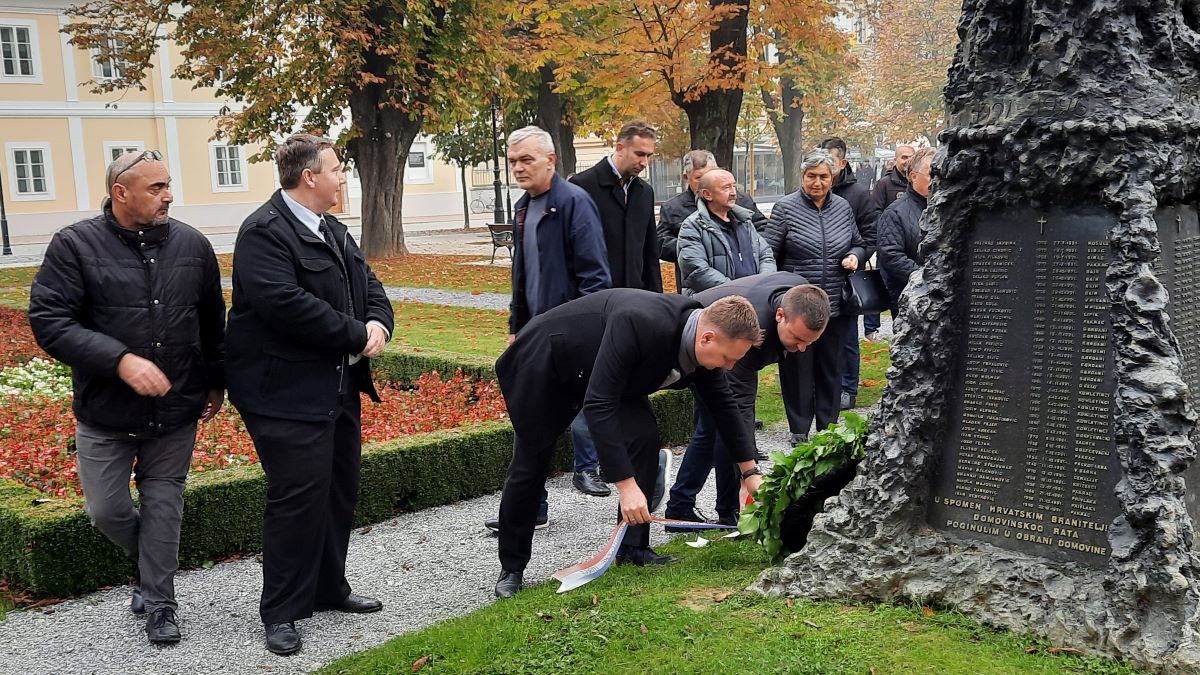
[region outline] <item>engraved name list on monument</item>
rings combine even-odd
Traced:
[[[1112,392],[1109,311],[1103,283],[1110,256],[1107,232],[1112,220],[1105,215],[1039,214],[1026,209],[983,216],[976,225],[966,277],[969,299],[962,343],[963,364],[956,378],[950,427],[928,515],[935,528],[1057,560],[1069,560],[1101,566],[1109,556],[1108,529],[1117,509],[1113,492],[1119,469],[1112,434]]]

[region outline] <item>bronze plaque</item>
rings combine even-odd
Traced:
[[[1191,405],[1200,413],[1200,225],[1195,207],[1176,207],[1156,212],[1161,254],[1155,265],[1155,273],[1168,291],[1170,300],[1167,309],[1182,358],[1183,378],[1188,387]],[[1194,462],[1184,474],[1187,487],[1186,504],[1194,525],[1200,532],[1200,466],[1200,462]],[[1200,442],[1200,432],[1193,432],[1193,443]]]
[[[1114,490],[1120,471],[1112,429],[1114,379],[1110,316],[1104,279],[1111,257],[1108,232],[1116,220],[1106,212],[1010,210],[982,215],[977,220],[964,279],[967,308],[950,406],[950,425],[932,493],[928,522],[939,530],[1054,559],[1103,567],[1110,556],[1108,530],[1118,511]]]

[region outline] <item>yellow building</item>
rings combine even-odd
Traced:
[[[4,154],[0,174],[13,244],[44,243],[58,228],[98,213],[105,192],[104,173],[108,163],[125,150],[156,150],[162,153],[172,175],[173,216],[209,232],[234,232],[245,216],[269,197],[276,185],[272,164],[246,161],[258,148],[211,141],[220,109],[230,104],[216,99],[214,90],[171,78],[171,72],[181,59],[179,47],[163,40],[145,82],[146,90],[94,94],[87,81],[118,75],[121,63],[99,60],[90,52],[72,46],[60,29],[69,21],[64,12],[70,3],[32,0],[0,0],[0,143]]]

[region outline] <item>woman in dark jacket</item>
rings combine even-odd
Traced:
[[[789,425],[795,443],[807,437],[815,416],[818,431],[837,421],[840,405],[841,383],[841,355],[845,332],[856,317],[840,314],[840,299],[845,280],[866,257],[865,246],[856,226],[854,214],[849,203],[831,192],[835,162],[826,151],[814,151],[802,164],[802,188],[775,203],[764,237],[774,252],[778,269],[803,276],[826,291],[830,298],[833,315],[820,339],[804,353],[789,354],[780,365],[780,379]]]

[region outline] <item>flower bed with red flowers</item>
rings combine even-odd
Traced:
[[[505,415],[490,358],[467,356],[427,348],[406,350],[392,347],[372,362],[384,403],[363,405],[364,448],[356,523],[362,525],[383,521],[398,512],[417,510],[492,493],[502,486],[511,457],[514,435]],[[54,365],[29,361],[42,353],[34,344],[22,311],[0,308],[0,367],[20,365],[19,377],[7,378],[0,369],[0,387],[22,391],[22,395],[0,395],[6,407],[0,414],[0,576],[14,588],[59,598],[128,580],[133,571],[124,554],[93,527],[84,511],[74,471],[73,428],[69,403]],[[230,408],[201,428],[185,494],[179,558],[186,567],[238,553],[261,550],[266,481],[237,413]],[[692,402],[686,392],[663,392],[652,397],[663,443],[681,443],[691,434]],[[565,443],[556,454],[555,467],[565,471],[572,457]],[[437,372],[455,372],[445,379]]]

